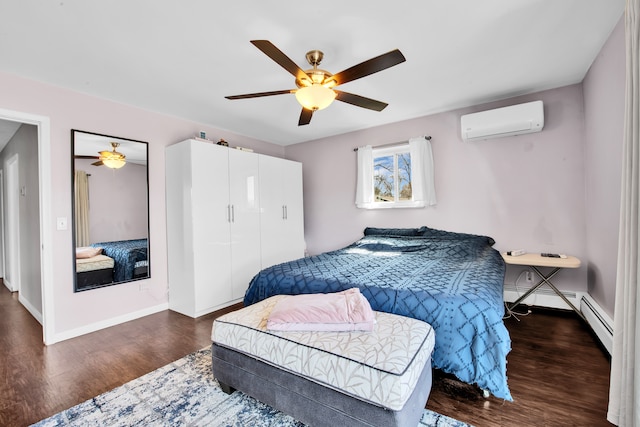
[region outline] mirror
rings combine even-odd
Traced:
[[[72,225],[74,248],[74,291],[77,292],[150,278],[149,252],[148,143],[124,138],[76,130],[71,130],[72,162],[72,200],[73,216]]]

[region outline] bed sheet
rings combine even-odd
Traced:
[[[148,239],[134,239],[130,240],[95,243],[90,246],[95,247],[99,247],[103,248],[103,254],[114,259],[115,262],[113,282],[119,282],[133,279],[135,266],[137,262],[147,260],[147,255]]]
[[[503,285],[505,266],[499,252],[492,248],[494,241],[489,237],[422,228],[420,234],[414,236],[368,235],[345,248],[273,266],[261,271],[253,278],[245,295],[244,304],[249,305],[277,294],[326,293],[358,287],[370,303],[373,310],[398,314],[422,320],[430,324],[436,332],[436,341],[432,361],[434,367],[455,375],[461,380],[488,390],[497,397],[512,401],[506,374],[506,357],[511,348],[511,341],[504,323]]]

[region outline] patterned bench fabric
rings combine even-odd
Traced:
[[[425,321],[435,329],[436,341],[432,362],[434,367],[455,375],[461,380],[488,390],[497,397],[512,401],[507,382],[506,369],[507,355],[511,348],[510,337],[504,324],[503,285],[505,266],[499,252],[492,248],[494,241],[490,237],[450,232],[423,227],[412,236],[369,235],[342,249],[296,260],[264,269],[253,278],[245,295],[244,304],[249,305],[278,294],[327,293],[357,287],[369,301],[373,310],[411,317]]]
[[[107,269],[114,269],[114,260],[108,256],[102,255],[97,255],[90,258],[84,258],[76,259],[76,272],[84,272],[96,270]]]
[[[418,320],[386,313],[376,313],[376,324],[373,332],[282,332],[266,331],[266,320],[272,308],[282,296],[274,296],[251,306],[219,317],[213,322],[212,341],[216,344],[233,349],[356,398],[393,410],[401,410],[413,391],[423,369],[431,369],[428,362],[433,350],[435,339],[433,330],[430,325]]]

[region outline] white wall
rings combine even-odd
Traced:
[[[584,148],[584,124],[582,86],[578,84],[489,104],[428,116],[315,141],[286,147],[286,158],[303,162],[305,214],[305,236],[309,252],[313,254],[338,248],[359,239],[365,226],[394,227],[428,226],[447,230],[489,235],[497,241],[495,248],[502,251],[521,248],[531,252],[550,252],[571,254],[585,261],[580,269],[564,271],[558,275],[556,283],[565,290],[586,291]],[[356,154],[352,148],[368,144],[373,146],[400,141],[419,135],[431,135],[435,164],[435,174],[438,203],[434,208],[411,209],[360,210],[355,207]],[[538,133],[470,143],[463,142],[460,136],[460,115],[539,99],[544,102],[545,129]],[[509,266],[506,281],[513,281],[520,271]]]
[[[253,148],[256,152],[283,157],[282,147],[233,134],[224,130],[116,103],[0,72],[0,108],[50,118],[52,194],[50,225],[55,230],[55,217],[71,218],[71,164],[70,141],[71,129],[81,129],[92,132],[149,142],[151,278],[144,281],[147,289],[141,290],[138,282],[74,293],[72,275],[73,267],[71,226],[63,231],[54,231],[52,236],[53,294],[54,313],[53,318],[55,340],[60,337],[68,337],[114,319],[124,319],[132,313],[139,313],[167,304],[166,231],[164,168],[164,147],[190,137],[203,129],[211,139],[225,138],[230,144]]]

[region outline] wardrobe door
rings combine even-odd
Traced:
[[[301,167],[299,163],[268,156],[260,156],[260,186],[261,208],[261,236],[262,268],[299,258],[304,255],[304,239],[303,235]]]
[[[195,298],[195,317],[205,314],[232,300],[231,282],[232,278],[230,243],[230,221],[228,148],[195,141],[192,146],[192,182],[191,191],[193,218],[193,246]]]
[[[191,158],[191,144],[185,142],[167,147],[165,151],[166,208],[167,222],[167,245],[168,267],[169,305],[170,309],[189,316],[194,316],[194,306],[195,294],[194,281],[193,234],[191,192],[192,171]]]
[[[260,195],[259,158],[258,154],[245,152],[239,150],[227,149],[229,153],[230,212],[231,246],[231,299],[243,298],[249,283],[253,276],[258,273],[261,267],[260,228]]]
[[[284,239],[288,242],[281,257],[286,261],[296,259],[303,257],[305,249],[304,232],[303,189],[302,164],[298,162],[282,160],[281,170],[283,175],[283,192],[285,208],[285,218],[283,230]]]

